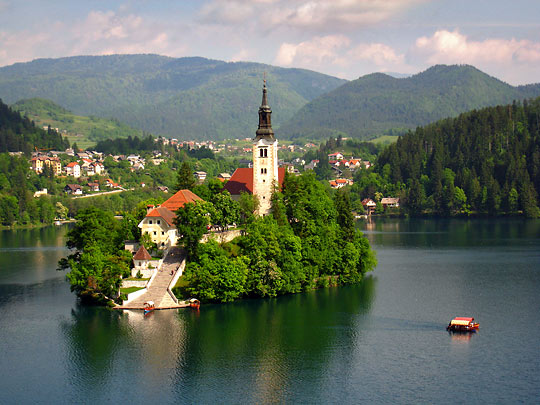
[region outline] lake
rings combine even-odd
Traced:
[[[248,300],[226,305],[203,305],[199,313],[189,309],[155,312],[145,317],[139,312],[80,307],[62,272],[55,271],[57,260],[67,253],[63,240],[67,227],[52,227],[32,230],[0,231],[0,370],[0,403],[282,403],[432,403],[451,402],[498,403],[537,402],[540,395],[540,221],[516,219],[478,220],[417,220],[381,219],[358,223],[376,250],[379,266],[359,285],[321,290],[274,299]],[[472,335],[450,334],[444,329],[453,316],[474,316],[480,324],[479,332]]]

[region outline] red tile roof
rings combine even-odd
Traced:
[[[173,212],[184,206],[187,203],[199,201],[203,201],[201,198],[189,190],[180,190],[163,203],[161,206],[166,208]]]
[[[149,212],[146,216],[147,217],[160,217],[164,219],[168,224],[169,226],[173,226],[174,225],[173,221],[175,217],[175,213],[164,207],[157,207],[159,208],[155,208]]]
[[[253,168],[237,168],[229,180],[224,187],[232,195],[240,195],[242,191],[253,195]],[[278,167],[278,178],[280,189],[283,184],[286,169],[283,167]]]
[[[141,245],[140,247],[134,256],[133,259],[138,260],[151,260],[151,257],[147,250],[146,250],[144,246]]]
[[[69,168],[79,165],[78,162],[73,162],[69,163],[66,167],[71,167]]]

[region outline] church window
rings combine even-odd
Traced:
[[[165,232],[163,231],[162,230],[161,235],[165,235]]]
[[[157,224],[160,224],[160,220],[157,220]]]
[[[149,224],[152,224],[152,220],[149,220]]]
[[[155,235],[157,235],[157,232],[155,231],[152,233]]]
[[[260,148],[260,157],[264,157],[264,158],[268,157],[268,149],[266,148]]]

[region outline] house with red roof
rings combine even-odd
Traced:
[[[81,168],[78,162],[72,162],[65,166],[66,174],[74,177],[75,178],[79,178],[81,175]]]
[[[138,226],[141,230],[142,234],[149,234],[153,242],[157,244],[159,248],[165,248],[176,245],[178,237],[176,227],[174,223],[175,213],[178,209],[188,203],[194,203],[203,200],[195,194],[189,190],[180,190],[159,206],[155,206],[151,205],[147,207],[147,214],[139,224]]]

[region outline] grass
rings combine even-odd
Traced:
[[[149,278],[140,278],[134,277],[130,277],[123,280],[132,281],[146,281],[151,279]]]
[[[142,287],[129,287],[127,288],[120,288],[120,293],[125,294],[127,294],[126,295],[142,289],[144,288]]]
[[[390,144],[396,142],[399,137],[400,136],[384,135],[377,138],[370,140],[369,142],[377,144]]]

